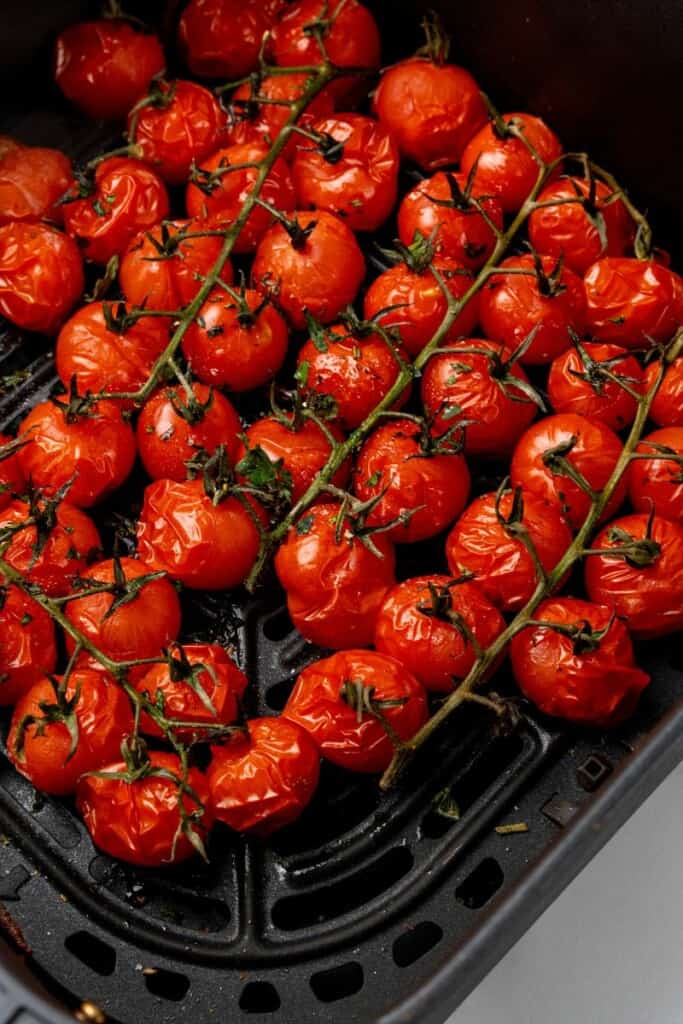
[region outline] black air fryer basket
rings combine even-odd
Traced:
[[[165,872],[138,871],[97,853],[70,806],[41,797],[0,757],[0,926],[8,941],[0,944],[0,1024],[57,1024],[68,1019],[59,1005],[92,1021],[171,1024],[251,1021],[257,1024],[440,1024],[683,756],[683,656],[677,636],[644,648],[638,658],[654,679],[633,719],[610,735],[569,732],[527,712],[515,732],[497,734],[489,717],[463,710],[426,749],[401,787],[383,797],[369,780],[356,781],[326,766],[319,794],[300,822],[266,844],[214,834],[209,867],[198,862]],[[678,99],[683,13],[675,3],[577,0],[571,5],[529,0],[474,5],[432,2],[454,36],[454,58],[470,68],[501,109],[527,109],[547,118],[569,149],[585,148],[629,186],[640,205],[649,209],[658,242],[675,252],[683,221],[679,182],[683,139]],[[88,10],[79,0],[1,0],[0,131],[83,156],[110,142],[62,104],[49,81],[49,45],[56,31]],[[235,646],[253,684],[251,715],[279,711],[296,672],[315,655],[293,632],[274,584],[256,600],[230,605],[224,597],[196,598],[185,605],[185,628]],[[12,424],[54,383],[51,356],[44,343],[0,329],[0,376],[25,369],[15,390],[0,396],[0,428]],[[373,4],[384,33],[386,61],[415,50],[422,5],[405,0]],[[434,813],[433,796],[448,787],[461,812],[458,820]],[[495,825],[525,821],[527,833],[501,836]],[[155,17],[157,3],[138,3],[138,11]]]

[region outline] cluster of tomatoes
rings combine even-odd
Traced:
[[[56,336],[55,358],[63,393],[34,407],[0,448],[0,703],[14,708],[7,746],[12,763],[43,792],[75,796],[96,845],[115,857],[151,866],[180,860],[201,849],[214,820],[264,836],[297,818],[317,788],[320,756],[352,772],[379,773],[428,720],[428,696],[452,693],[560,561],[623,456],[624,440],[648,388],[664,375],[650,413],[653,424],[610,498],[585,563],[585,598],[548,596],[508,645],[513,672],[523,692],[545,712],[581,723],[607,726],[629,714],[649,679],[635,664],[630,634],[652,637],[683,628],[683,358],[661,360],[683,317],[683,283],[660,254],[645,253],[627,200],[603,173],[563,161],[560,141],[544,122],[528,113],[491,114],[471,74],[449,62],[441,43],[382,72],[368,113],[356,112],[381,57],[374,17],[358,1],[190,0],[178,21],[178,49],[195,80],[164,77],[165,55],[158,37],[122,19],[87,22],[65,30],[56,43],[55,78],[64,95],[92,117],[126,122],[130,146],[76,171],[62,153],[0,139],[0,312],[21,329]],[[298,677],[281,716],[243,721],[240,707],[248,680],[221,645],[180,642],[182,589],[223,590],[242,585],[252,572],[271,528],[289,514],[292,522],[273,559],[293,623],[304,638],[334,653],[308,666]],[[148,477],[137,527],[137,557],[106,557],[90,510],[126,482],[138,457]],[[442,570],[397,582],[395,548],[447,532]],[[272,385],[272,412],[244,426],[230,396]],[[364,251],[396,213],[396,249],[381,249],[382,270],[369,281]],[[528,246],[496,263],[502,231],[527,212]],[[471,497],[471,470],[509,463],[499,488]],[[84,261],[106,268],[94,296],[84,302]],[[421,168],[420,179],[400,197],[401,160]],[[209,768],[197,768],[193,748],[209,743]],[[100,290],[114,282],[121,298],[103,298]],[[295,105],[303,108],[294,129],[285,128]],[[285,365],[291,387],[272,384]],[[319,69],[336,69],[319,89]]]

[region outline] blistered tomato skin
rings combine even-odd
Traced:
[[[0,136],[0,225],[14,221],[35,221],[46,219],[61,224],[64,212],[58,202],[71,185],[73,174],[71,162],[66,155],[55,149],[26,146],[6,137]]]
[[[323,757],[347,770],[365,773],[379,773],[387,767],[394,753],[394,746],[386,730],[376,717],[365,712],[359,716],[358,711],[342,695],[347,683],[358,688],[372,688],[371,697],[397,737],[403,740],[410,739],[427,720],[427,705],[425,691],[418,681],[400,662],[389,656],[371,651],[350,649],[342,651],[308,666],[299,676],[283,713],[284,717],[305,728],[317,745]],[[382,705],[384,701],[398,701],[395,705]]]
[[[84,285],[83,262],[78,248],[74,241],[63,233],[44,224],[13,222],[0,227],[0,313],[19,328],[49,335],[55,334],[83,293]]]
[[[654,431],[643,438],[636,450],[639,457],[631,461],[628,471],[628,494],[630,503],[637,512],[649,512],[653,507],[657,515],[679,523],[683,523],[683,427],[672,427]]]
[[[414,161],[426,170],[433,170],[459,161],[469,139],[486,121],[486,108],[477,83],[467,71],[453,64],[438,64],[422,57],[402,61],[386,70],[382,76],[373,100],[373,110],[397,141],[402,156]]]
[[[601,341],[612,342],[626,348],[641,348],[668,341],[679,324],[681,279],[667,267],[653,261],[632,258],[606,257],[593,263],[585,273],[584,282],[587,307],[586,327],[592,336]]]
[[[265,837],[297,819],[313,797],[318,784],[320,756],[316,745],[305,729],[283,717],[251,719],[247,724],[248,735],[236,734],[224,745],[212,747],[212,760],[206,772],[216,819],[237,831]]]
[[[614,616],[611,607],[569,597],[549,598],[540,604],[534,616],[538,620],[576,629],[580,636],[574,639],[549,626],[533,625],[516,634],[512,641],[510,650],[514,675],[524,695],[546,714],[584,725],[602,727],[613,726],[624,720],[634,711],[640,695],[650,681],[650,677],[636,666],[630,638],[624,623]],[[601,633],[605,630],[594,649],[581,649],[581,634]]]
[[[11,585],[0,589],[0,681],[0,706],[12,706],[23,696],[36,681],[46,674],[54,672],[57,664],[57,652],[55,626],[48,613],[31,598],[16,586]]]
[[[640,393],[644,390],[643,372],[637,359],[626,350],[617,345],[585,342],[582,346],[582,352],[573,347],[555,358],[550,368],[547,387],[550,404],[556,413],[574,413],[600,421],[615,431],[620,431],[633,422],[637,409],[637,400],[616,381],[608,378],[607,373],[623,378],[624,382],[630,389]]]
[[[389,591],[381,607],[376,626],[375,645],[378,651],[391,656],[403,664],[428,691],[448,693],[468,674],[476,659],[476,650],[457,623],[464,622],[481,649],[486,649],[505,628],[505,622],[499,611],[490,603],[477,586],[467,582],[458,582],[450,576],[433,575],[404,580]]]
[[[181,53],[191,72],[200,77],[234,80],[244,77],[256,68],[263,34],[269,26],[269,19],[263,5],[253,0],[245,3],[240,0],[190,0],[179,19],[178,42]]]
[[[650,416],[657,425],[663,427],[683,427],[683,357],[679,357],[670,364],[665,372],[660,386],[650,408]],[[645,386],[647,390],[651,389],[658,378],[660,365],[656,360],[645,369]]]
[[[261,79],[257,92],[258,97],[268,102],[252,102],[255,95],[251,81],[244,83],[235,90],[228,108],[229,114],[228,138],[231,144],[258,143],[270,146],[277,138],[289,116],[290,109],[287,104],[299,100],[309,84],[309,77],[307,73],[292,72],[267,76]],[[328,87],[317,94],[300,117],[298,124],[302,129],[309,130],[317,120],[330,116],[334,109],[334,99]],[[293,132],[283,149],[284,158],[290,161],[296,156],[303,137]]]
[[[25,489],[26,483],[18,457],[17,442],[10,435],[0,434],[0,511],[7,507],[15,498],[21,496]]]

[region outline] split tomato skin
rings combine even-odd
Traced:
[[[605,257],[592,264],[585,273],[584,281],[587,309],[586,328],[596,340],[618,344],[627,349],[640,348],[668,341],[678,326],[680,315],[681,279],[667,267],[654,261],[625,257]]]
[[[11,436],[0,433],[0,512],[25,491],[26,483],[18,457],[18,451],[10,449],[10,453],[3,456],[2,447],[14,445],[14,440]]]
[[[650,408],[650,417],[659,427],[683,427],[683,357],[679,357],[668,366]],[[660,364],[657,360],[648,365],[645,371],[645,391],[652,389],[658,377]]]
[[[252,82],[245,82],[234,91],[229,108],[229,123],[228,136],[231,144],[258,143],[270,146],[275,142],[288,119],[291,110],[286,104],[300,99],[311,81],[307,73],[292,72],[263,77],[255,94]],[[316,121],[331,116],[335,105],[329,85],[315,96],[297,122],[302,129],[310,130]],[[302,138],[293,132],[282,150],[283,157],[290,162],[296,155]],[[252,102],[255,95],[268,102]]]
[[[394,750],[391,739],[378,719],[366,711],[359,717],[358,711],[343,698],[342,693],[345,683],[360,684],[366,689],[373,688],[372,698],[376,701],[401,701],[398,705],[382,707],[381,713],[401,740],[409,740],[427,720],[426,692],[415,677],[396,659],[374,651],[348,649],[309,665],[298,677],[283,713],[284,717],[307,730],[324,758],[347,770],[362,773],[380,773],[389,766]]]
[[[265,837],[296,820],[310,802],[318,785],[320,756],[316,745],[305,729],[283,717],[250,719],[247,723],[247,735],[236,734],[223,745],[212,747],[212,759],[207,771],[207,775],[215,818],[236,831]]]
[[[628,386],[639,393],[643,391],[643,372],[637,359],[618,345],[586,342],[582,347],[588,358],[587,362],[579,351],[573,347],[555,358],[550,367],[547,386],[550,403],[556,413],[575,413],[601,422],[617,433],[633,422],[637,409],[637,400],[616,382],[600,375],[600,367],[595,372],[592,364],[609,363],[608,369],[611,373],[625,378]]]
[[[404,516],[406,523],[398,522],[385,533],[394,543],[411,543],[435,536],[452,523],[465,506],[470,488],[470,475],[463,455],[430,453],[428,444],[425,450],[420,426],[410,419],[392,419],[375,429],[365,441],[359,453],[354,471],[353,486],[354,494],[362,501],[380,498],[368,517],[368,524],[383,527]]]
[[[472,76],[464,69],[452,64],[440,64],[424,58],[410,58],[388,68],[383,74],[373,99],[373,111],[394,137],[403,157],[410,159],[428,171],[459,161],[469,139],[486,121],[486,108],[478,85]]]
[[[13,706],[44,675],[54,672],[57,662],[56,634],[54,624],[48,613],[30,597],[15,585],[9,585],[0,589],[0,706]]]
[[[75,242],[62,232],[47,225],[18,222],[12,222],[0,227],[0,313],[19,328],[49,335],[55,334],[81,296],[85,286],[82,257]]]
[[[465,678],[476,660],[476,654],[471,642],[448,616],[449,612],[470,631],[481,649],[487,649],[506,626],[503,617],[476,586],[468,582],[458,582],[449,576],[436,575],[412,578],[399,583],[389,591],[383,603],[376,623],[375,646],[378,651],[394,658],[406,667],[429,692],[448,693],[454,689],[457,682]],[[436,614],[430,585],[439,595],[443,595],[444,614]]]
[[[269,19],[261,4],[252,1],[244,3],[239,0],[190,0],[179,19],[178,42],[181,53],[191,72],[199,77],[232,80],[244,77],[257,67],[259,51],[263,35],[269,25]]]
[[[337,543],[337,522],[341,506],[327,501],[313,507],[291,530],[275,555],[275,569],[279,580],[286,593],[289,613],[295,626],[306,639],[324,648],[337,649],[341,647],[370,645],[373,641],[376,617],[385,594],[395,582],[395,555],[392,543],[381,533],[373,536],[371,540],[380,553],[376,555],[354,534],[348,521],[342,523],[341,537]]]
[[[190,792],[179,793],[183,774],[178,755],[153,750],[148,757],[153,772],[133,781],[115,777],[117,773],[127,773],[127,765],[120,761],[109,764],[102,770],[112,773],[109,777],[85,776],[80,780],[77,790],[77,805],[96,847],[112,857],[142,867],[160,867],[182,862],[196,854],[196,849],[186,834],[180,831],[182,823],[180,806],[190,815],[203,808],[201,819],[191,824],[201,840],[205,839],[213,823],[209,791],[205,776],[196,768],[189,768],[187,782]],[[154,770],[165,773],[155,775]]]
[[[630,503],[637,512],[647,513],[653,508],[657,515],[683,524],[683,427],[672,427],[656,430],[643,438],[635,451],[642,457],[631,461],[628,471],[628,495]],[[663,449],[667,449],[675,457],[667,458]],[[641,458],[649,453],[653,458]]]
[[[623,622],[614,617],[610,607],[571,597],[553,597],[542,602],[534,615],[536,620],[597,632],[606,631],[595,650],[578,651],[572,638],[544,625],[531,625],[515,635],[510,646],[513,673],[524,695],[546,714],[586,726],[609,727],[619,724],[633,712],[641,693],[650,682],[650,676],[636,666],[630,636]]]
[[[0,136],[0,225],[15,221],[39,221],[45,219],[61,224],[64,215],[58,201],[68,189],[73,179],[72,163],[66,155],[55,149],[43,147],[26,146],[11,139]]]

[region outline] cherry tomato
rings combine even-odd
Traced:
[[[148,695],[151,702],[157,705],[162,701],[163,713],[167,720],[196,723],[196,728],[175,726],[172,731],[175,738],[184,744],[212,739],[211,731],[201,726],[229,725],[236,720],[238,713],[238,700],[247,688],[247,679],[219,644],[196,643],[170,648],[167,662],[156,664],[136,683],[137,692]],[[141,731],[151,736],[164,737],[163,731],[147,712],[143,712],[140,721]]]
[[[341,219],[325,211],[295,213],[289,230],[281,223],[276,223],[265,233],[257,249],[252,270],[254,285],[262,294],[273,295],[295,328],[304,329],[306,325],[304,308],[320,323],[330,323],[356,296],[365,274],[365,261],[354,235]]]
[[[66,389],[74,379],[79,393],[135,392],[147,381],[154,363],[164,350],[169,340],[168,324],[161,318],[142,317],[131,323],[126,322],[126,314],[131,311],[125,305],[94,302],[80,308],[63,326],[58,336],[55,354],[57,373]]]
[[[640,348],[669,340],[679,323],[680,279],[673,271],[654,261],[623,257],[606,257],[593,263],[586,272],[584,282],[587,307],[587,328],[592,335],[599,340],[618,344],[625,348]]]
[[[609,201],[614,193],[604,182],[594,179],[592,183],[581,177],[566,176],[545,186],[538,196],[539,207],[531,213],[528,223],[529,238],[536,252],[558,259],[561,255],[565,266],[582,276],[593,262],[604,256],[624,256],[632,237],[632,224],[626,208],[620,199]]]
[[[46,225],[13,222],[0,227],[0,313],[20,328],[47,334],[55,334],[83,292],[84,280],[82,259],[75,242],[61,232]]]
[[[237,218],[246,199],[253,190],[259,171],[255,164],[267,157],[267,148],[259,143],[247,143],[240,145],[233,145],[217,150],[207,159],[203,161],[187,187],[186,202],[189,216],[206,219],[211,226],[226,228]],[[288,166],[282,158],[278,158],[269,172],[261,188],[258,198],[281,210],[291,209],[295,204],[294,191]],[[252,253],[273,221],[273,215],[257,203],[252,210],[234,245],[234,252]]]
[[[643,390],[643,372],[637,360],[624,349],[616,345],[596,343],[584,343],[579,350],[573,348],[556,357],[550,368],[547,388],[551,405],[557,413],[576,413],[601,422],[615,431],[619,431],[633,422],[637,408],[637,402],[618,382],[610,379],[609,374],[622,378],[629,387],[639,393]]]
[[[505,213],[513,213],[520,209],[535,186],[539,173],[539,165],[523,142],[510,132],[511,128],[523,133],[527,140],[546,164],[557,161],[562,153],[562,146],[556,135],[541,119],[525,113],[503,114],[504,133],[499,132],[496,122],[489,122],[470,138],[462,153],[461,170],[467,177],[476,165],[473,182],[481,194],[496,196]]]
[[[514,486],[520,486],[559,509],[570,526],[576,530],[581,526],[590,508],[590,498],[584,489],[567,474],[567,463],[595,491],[602,490],[614,471],[622,450],[622,444],[617,435],[602,423],[570,412],[547,417],[530,427],[519,441],[514,452],[511,465],[511,478]],[[613,515],[623,501],[626,493],[626,480],[622,477],[606,507],[603,518]]]
[[[164,70],[165,60],[160,40],[156,35],[139,30],[127,20],[102,19],[75,24],[65,29],[58,37],[55,50],[54,73],[57,84],[65,96],[93,118],[109,120],[123,119],[133,105],[144,93],[153,77]]]
[[[287,596],[287,606],[294,625],[305,638],[321,647],[336,649],[353,645],[370,645],[373,641],[376,617],[385,594],[395,581],[395,555],[392,543],[381,533],[371,536],[372,544],[379,553],[374,553],[354,531],[354,524],[349,520],[342,521],[340,534],[338,528],[340,505],[331,503],[322,503],[313,507],[290,531],[275,557],[275,569]]]
[[[406,355],[400,347],[393,348],[388,340],[376,332],[365,334],[354,333],[340,323],[308,340],[302,347],[297,360],[304,392],[330,396],[336,404],[336,419],[344,430],[353,430],[361,424],[390,390],[400,373],[399,359],[406,360]],[[409,384],[393,404],[394,409],[402,407],[410,397]]]
[[[627,718],[634,710],[642,690],[650,683],[650,677],[636,666],[630,637],[624,624],[614,616],[609,607],[570,597],[547,599],[538,606],[534,619],[554,625],[532,625],[516,634],[511,643],[510,650],[514,675],[524,695],[546,714],[591,726],[613,726]]]
[[[410,671],[393,657],[367,650],[344,650],[307,666],[299,676],[283,713],[285,717],[303,727],[315,741],[323,757],[347,770],[365,773],[379,773],[387,767],[393,755],[394,747],[389,731],[402,740],[409,740],[427,720],[427,703],[424,689]]]
[[[510,363],[511,351],[492,341],[477,338],[448,343],[449,353],[440,353],[429,359],[422,378],[422,400],[434,433],[439,435],[455,428],[460,420],[470,421],[465,429],[465,452],[470,455],[499,457],[509,452],[534,418],[537,406],[529,395],[530,384],[524,370],[515,362]]]
[[[61,224],[63,212],[61,206],[56,204],[68,189],[73,179],[71,163],[67,156],[55,149],[28,146],[0,137],[0,225],[14,221],[31,221],[47,219]]]
[[[54,624],[49,614],[31,598],[15,585],[0,587],[0,706],[13,706],[40,677],[55,670],[57,659],[57,650]]]
[[[80,187],[73,188],[69,195],[74,197],[64,205],[64,221],[67,233],[77,240],[86,259],[105,265],[115,255],[120,255],[140,231],[152,228],[169,214],[169,198],[162,180],[152,168],[138,160],[122,157],[110,157],[100,162],[95,171],[93,192],[80,199]]]
[[[447,445],[440,451],[427,429],[423,429],[411,419],[393,419],[374,429],[360,450],[354,471],[354,492],[361,501],[368,501],[375,497],[380,498],[368,517],[368,524],[385,526],[394,521],[399,520],[386,534],[394,543],[409,543],[433,537],[451,524],[465,506],[470,489],[470,477],[465,460],[460,454],[449,454]]]
[[[18,446],[22,442],[16,442],[11,436],[0,433],[0,511],[7,507],[14,498],[21,495],[25,489],[26,482],[21,467],[18,456]]]
[[[585,564],[585,584],[590,600],[608,605],[624,620],[631,631],[646,636],[655,637],[683,629],[683,526],[656,515],[650,521],[650,513],[636,513],[616,519],[602,529],[592,542],[592,551],[608,551],[615,548],[614,553],[588,555]]]
[[[515,350],[533,332],[533,340],[520,356],[520,361],[525,364],[547,364],[571,346],[570,330],[580,336],[583,332],[586,316],[585,299],[581,279],[570,270],[563,267],[550,257],[540,257],[537,264],[533,255],[506,258],[500,265],[501,272],[494,275],[482,290],[480,298],[480,320],[485,335]],[[523,270],[528,273],[505,273],[506,270],[515,271]]]
[[[121,410],[115,402],[101,401],[91,405],[82,413],[74,409],[74,404],[64,396],[37,404],[20,424],[19,433],[29,441],[18,454],[24,475],[47,495],[52,495],[69,482],[68,498],[72,504],[86,508],[97,503],[126,480],[134,464],[136,449],[133,430],[123,418]]]
[[[207,771],[215,817],[236,831],[266,836],[297,819],[310,801],[317,787],[319,776],[319,751],[306,730],[282,717],[252,719],[247,723],[248,735],[236,733],[225,745],[212,747],[212,760]]]
[[[450,571],[456,577],[465,572],[473,572],[477,588],[495,605],[505,611],[518,611],[530,599],[539,581],[536,567],[531,553],[520,538],[520,529],[525,531],[545,572],[553,570],[572,542],[572,533],[554,506],[528,492],[516,496],[509,489],[499,496],[492,492],[476,497],[460,517],[449,534],[446,543],[446,554]]]
[[[31,583],[36,585],[49,596],[63,596],[69,592],[74,582],[86,569],[90,561],[97,556],[101,546],[99,533],[88,515],[67,501],[49,502],[34,499],[30,504],[24,501],[14,501],[0,513],[0,529],[23,526],[13,534],[3,558]]]
[[[176,591],[167,579],[152,577],[154,571],[143,562],[126,557],[116,560],[110,559],[96,563],[81,575],[86,582],[83,596],[66,604],[66,614],[71,623],[106,655],[116,661],[129,661],[147,658],[160,657],[163,650],[176,639],[180,629],[181,611]],[[100,663],[83,651],[79,657],[79,666],[98,668]],[[130,677],[134,682],[146,672],[146,666],[138,665],[131,670]],[[110,585],[110,590],[87,593],[87,584],[94,586],[101,584]],[[74,650],[74,640],[67,635],[67,648],[70,653]]]
[[[187,330],[182,342],[183,351],[195,375],[203,382],[239,392],[252,390],[269,382],[282,366],[287,352],[289,335],[286,322],[279,312],[255,290],[247,289],[233,298],[222,292],[213,293],[201,309],[200,313]]]
[[[397,200],[399,157],[397,147],[388,132],[375,120],[358,114],[340,114],[314,122],[309,130],[321,136],[320,145],[301,137],[292,166],[292,176],[299,209],[323,209],[342,217],[353,231],[370,231],[379,228],[390,215]]]
[[[119,280],[123,294],[130,304],[152,310],[178,310],[192,301],[201,286],[201,279],[211,271],[220,254],[222,243],[220,237],[200,234],[207,230],[213,230],[203,223],[189,220],[174,220],[165,222],[135,237],[121,258]],[[232,264],[227,260],[219,277],[230,285],[233,280]]]
[[[424,179],[403,198],[398,211],[398,230],[401,241],[409,246],[417,234],[432,240],[438,254],[455,259],[461,265],[472,270],[480,269],[492,253],[497,239],[490,223],[500,230],[503,226],[502,209],[496,199],[484,196],[478,190],[468,196],[466,180],[462,174],[439,171],[431,177]],[[477,207],[478,202],[486,216]]]
[[[238,446],[238,435],[241,430],[240,420],[233,406],[223,395],[204,384],[196,383],[191,385],[192,395],[188,396],[180,385],[168,387],[155,393],[143,406],[137,424],[137,444],[141,460],[149,476],[156,480],[165,478],[183,482],[187,476],[187,462],[203,451],[212,456],[220,444],[225,446],[230,462],[234,464]]]
[[[293,415],[284,414],[264,417],[255,421],[245,432],[246,447],[242,445],[236,457],[236,462],[244,458],[248,450],[260,448],[272,462],[277,463],[281,460],[283,468],[290,474],[292,481],[292,503],[297,502],[308,489],[327,462],[332,452],[332,446],[322,427],[312,419],[298,418]],[[330,479],[333,485],[343,488],[349,479],[350,467],[347,459]],[[337,426],[331,423],[325,426],[337,442],[341,442],[344,436]]]
[[[146,867],[159,867],[181,862],[196,854],[198,842],[202,844],[213,823],[209,791],[205,776],[196,768],[190,768],[187,777],[187,790],[182,791],[183,774],[180,759],[174,754],[155,751],[149,753],[149,769],[143,774],[130,774],[126,779],[119,776],[129,770],[125,762],[115,762],[105,766],[109,776],[83,776],[77,788],[77,805],[95,845],[108,855],[133,864]],[[191,840],[183,826],[182,808],[186,813],[195,843]]]
[[[637,512],[649,512],[653,507],[658,515],[677,522],[683,522],[683,427],[671,427],[657,430],[647,435],[636,448],[639,456],[631,462],[628,472],[628,489],[629,501]],[[674,457],[667,458],[667,453]],[[642,458],[648,455],[652,458]]]
[[[74,792],[83,773],[95,771],[120,756],[121,743],[133,730],[133,714],[130,702],[124,690],[100,672],[77,670],[72,673],[63,693],[58,692],[62,680],[43,678],[37,681],[19,701],[14,710],[7,742],[8,754],[15,768],[41,792],[57,795],[66,795]]]
[[[228,109],[229,121],[229,138],[233,144],[260,142],[269,146],[274,143],[290,116],[291,109],[287,104],[299,100],[310,82],[309,74],[294,72],[262,77],[255,93],[252,82],[243,83],[234,92]],[[313,98],[297,121],[299,127],[309,130],[316,121],[331,115],[334,108],[334,99],[327,86]],[[303,137],[293,132],[283,150],[283,156],[290,161],[295,156]]]
[[[156,83],[145,106],[139,106],[128,117],[128,127],[134,142],[141,149],[141,158],[152,166],[169,185],[180,185],[186,183],[192,168],[217,148],[227,127],[227,117],[213,93],[194,82],[183,80]]]
[[[469,673],[477,657],[473,641],[482,650],[487,649],[506,626],[503,617],[475,585],[440,575],[408,579],[396,585],[387,595],[377,618],[375,644],[378,651],[391,656],[404,665],[428,691],[448,692]]]
[[[252,502],[252,512],[248,511],[237,497],[229,496],[217,501],[205,491],[204,481],[198,479],[178,482],[171,480],[159,480],[146,487],[143,506],[138,525],[138,551],[143,560],[154,568],[166,571],[171,579],[178,580],[191,589],[222,590],[238,586],[245,580],[256,559],[259,549],[259,531],[254,520],[260,520],[265,526],[265,516],[259,506]]]
[[[667,368],[659,388],[650,408],[650,417],[658,425],[662,427],[683,426],[683,357],[678,357]],[[645,369],[645,389],[649,390],[653,387],[658,376],[660,363],[656,360]]]
[[[486,120],[486,108],[477,83],[467,71],[455,65],[436,62],[423,58],[410,58],[388,68],[382,76],[374,95],[373,108],[377,116],[394,137],[403,156],[414,161],[427,170],[433,170],[459,161],[467,142]]]
[[[269,25],[270,18],[261,4],[252,0],[245,3],[238,0],[190,0],[180,18],[178,33],[179,46],[185,61],[192,72],[199,77],[237,79],[244,77],[257,67],[258,57],[263,35]]]

